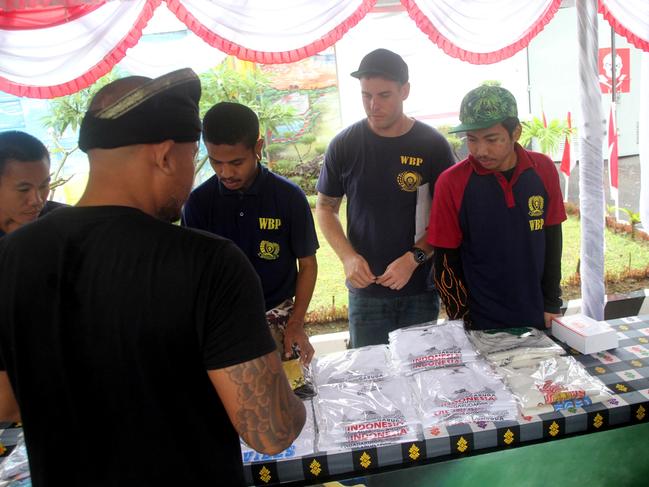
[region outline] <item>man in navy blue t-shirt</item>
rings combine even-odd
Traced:
[[[257,115],[249,108],[237,103],[222,102],[215,105],[206,114],[203,121],[203,138],[208,151],[209,161],[216,174],[193,191],[183,208],[182,225],[205,230],[227,238],[236,243],[247,256],[260,277],[264,293],[268,321],[280,351],[286,359],[292,357],[294,345],[299,348],[302,361],[307,364],[311,361],[314,351],[304,330],[304,318],[314,290],[317,274],[317,263],[315,255],[318,245],[312,214],[304,193],[296,184],[270,171],[260,163],[264,139],[259,137],[259,123]]]
[[[409,96],[408,67],[400,55],[385,49],[377,49],[363,57],[358,70],[350,74],[359,79],[366,118],[344,129],[330,142],[317,185],[318,195],[316,214],[322,231],[343,264],[349,293],[349,321],[351,345],[357,347],[388,342],[388,333],[400,327],[435,320],[438,314],[439,299],[429,286],[432,247],[427,243],[425,234],[434,185],[439,174],[454,163],[454,158],[448,142],[434,129],[403,114],[403,102]],[[347,231],[345,235],[338,216],[343,196],[347,197]]]
[[[566,218],[556,167],[547,156],[524,149],[517,142],[521,132],[515,97],[504,88],[484,85],[469,92],[461,102],[460,123],[452,132],[466,132],[469,157],[443,173],[437,183],[428,233],[428,242],[435,247],[434,275],[437,286],[450,319],[463,319],[469,328],[490,329],[529,326],[543,329],[550,326],[552,318],[559,313],[561,304],[560,290],[562,238],[561,224]]]
[[[8,131],[0,133],[0,237],[62,205],[48,200],[50,179],[50,160],[48,150],[41,141],[29,134],[19,131]]]

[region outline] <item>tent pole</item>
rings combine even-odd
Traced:
[[[582,312],[597,320],[604,320],[605,289],[604,280],[604,188],[602,147],[605,130],[605,123],[601,106],[601,95],[598,78],[598,31],[597,0],[577,0],[576,5],[578,26],[579,56],[580,102],[582,113],[579,132],[581,152],[579,168],[580,179],[579,184],[581,223],[581,274]]]

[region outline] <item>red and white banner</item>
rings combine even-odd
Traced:
[[[90,85],[98,78],[111,70],[140,39],[143,29],[162,0],[0,0],[0,90],[21,96],[48,98],[70,94]],[[378,0],[283,0],[279,3],[263,0],[164,0],[175,16],[200,38],[211,46],[241,59],[270,64],[298,61],[330,47],[370,12]],[[400,0],[403,6],[418,27],[441,49],[449,55],[474,64],[494,63],[510,57],[527,46],[554,16],[561,5],[561,0],[462,0]],[[639,48],[649,52],[649,0],[599,0],[599,10],[617,32]]]

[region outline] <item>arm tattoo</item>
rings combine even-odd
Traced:
[[[316,203],[316,207],[327,207],[331,208],[335,211],[338,211],[340,207],[342,199],[341,197],[332,197],[325,195],[321,193],[318,193]]]
[[[300,400],[295,396],[281,371],[281,363],[267,360],[262,357],[226,369],[226,373],[233,382],[239,385],[239,391],[237,399],[239,410],[237,414],[235,427],[242,435],[245,441],[253,448],[270,449],[279,445],[286,445],[283,449],[298,435],[303,423],[297,420],[302,414],[302,406]]]

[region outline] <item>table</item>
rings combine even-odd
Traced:
[[[610,401],[590,405],[583,408],[571,408],[506,422],[465,424],[440,428],[419,441],[331,454],[322,453],[304,457],[264,460],[244,465],[247,482],[254,485],[274,485],[281,483],[300,485],[316,484],[331,479],[345,479],[359,477],[358,484],[394,486],[437,485],[502,485],[495,480],[500,477],[504,485],[562,485],[584,484],[589,485],[649,485],[649,467],[646,458],[649,447],[649,315],[607,320],[618,332],[619,344],[618,349],[591,355],[582,355],[571,349],[566,349],[593,375],[600,378],[615,394]],[[600,480],[606,478],[605,472],[611,473],[616,481],[594,483],[582,475],[590,473]],[[545,482],[539,473],[544,471],[546,475]],[[496,472],[499,477],[488,477]]]

